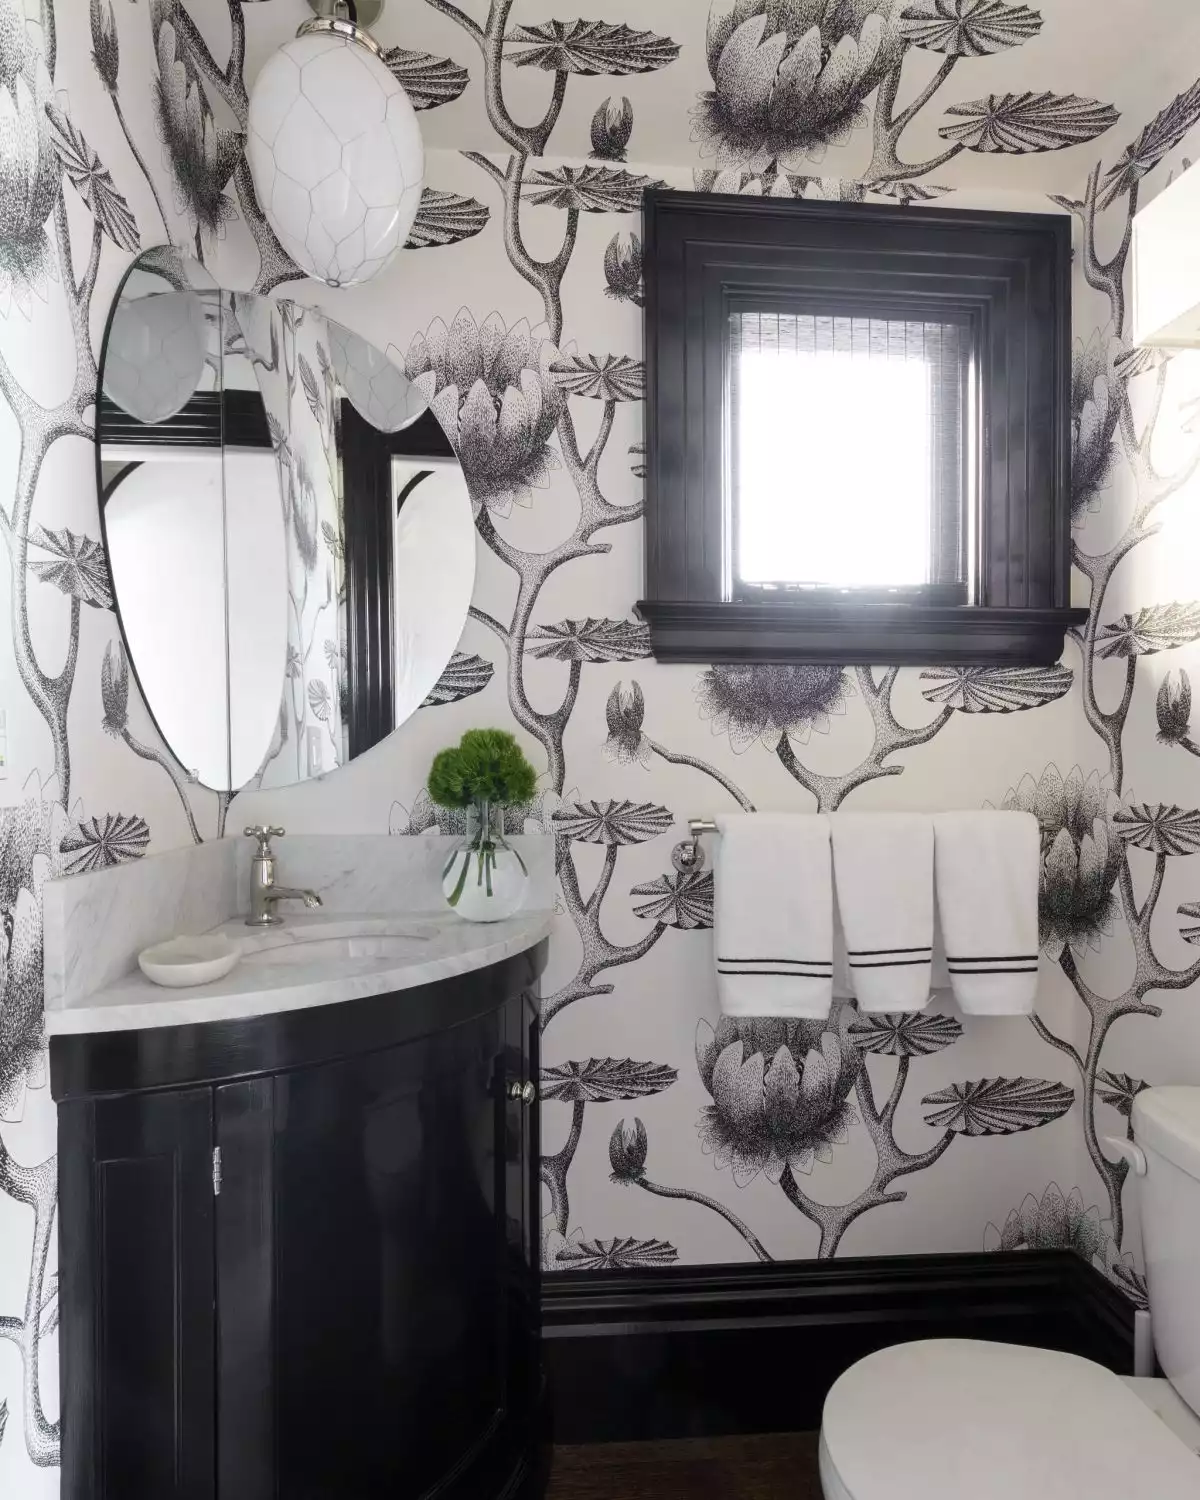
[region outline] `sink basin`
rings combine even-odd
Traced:
[[[259,966],[292,965],[334,961],[403,959],[420,954],[420,945],[430,940],[428,933],[416,933],[409,935],[368,935],[299,939],[245,954],[242,961],[244,965]]]

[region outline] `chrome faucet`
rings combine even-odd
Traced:
[[[271,838],[285,836],[284,828],[263,825],[244,828],[245,836],[257,839],[257,848],[251,863],[250,913],[246,919],[246,925],[252,927],[278,925],[284,920],[274,909],[275,903],[285,900],[300,900],[309,909],[322,906],[322,899],[316,891],[276,886],[276,857],[271,846]]]

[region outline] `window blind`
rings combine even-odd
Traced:
[[[927,528],[928,584],[942,590],[960,584],[964,603],[968,578],[969,510],[971,331],[965,323],[845,314],[737,311],[730,315],[728,376],[731,413],[731,501],[735,519],[740,506],[786,503],[781,495],[741,494],[744,478],[738,454],[739,414],[744,395],[745,355],[776,357],[780,362],[780,380],[787,380],[787,362],[801,357],[836,356],[842,362],[918,362],[928,370],[928,397],[924,403],[928,443],[927,506],[922,506],[919,523]],[[837,440],[799,409],[788,415],[788,428],[778,433],[780,476],[803,490],[806,450]],[[872,442],[872,413],[865,399],[856,427],[857,441]],[[852,494],[844,495],[847,528],[860,523]],[[779,584],[820,585],[825,579],[783,579]],[[853,474],[853,454],[847,454],[846,471]]]

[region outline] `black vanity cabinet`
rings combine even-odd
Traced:
[[[539,1320],[539,1234],[536,980],[545,961],[544,944],[497,966],[401,993],[234,1022],[52,1039],[51,1059],[60,1133],[64,1500],[364,1500],[374,1496],[487,1500],[538,1495],[543,1484]]]

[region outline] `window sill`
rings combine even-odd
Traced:
[[[653,656],[662,663],[784,662],[802,664],[1013,666],[1051,665],[1060,659],[1068,629],[1085,625],[1087,610],[880,604],[727,603],[647,600],[639,602],[637,612],[648,625]]]

